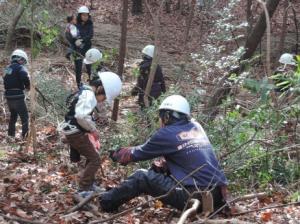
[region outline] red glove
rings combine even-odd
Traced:
[[[90,133],[94,138],[95,140],[99,140],[100,138],[99,133],[96,131],[91,132]]]
[[[131,150],[130,148],[121,148],[117,150],[111,154],[111,159],[115,162],[121,163],[120,164],[125,166],[126,165],[130,162],[132,161],[132,157]]]

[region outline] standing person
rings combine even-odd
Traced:
[[[99,78],[92,80],[89,85],[82,85],[79,90],[72,99],[69,99],[68,106],[69,110],[65,117],[65,122],[61,125],[60,129],[65,135],[70,147],[70,156],[72,162],[78,162],[80,159],[80,155],[86,157],[86,165],[79,181],[79,192],[86,193],[84,192],[98,190],[99,188],[94,185],[95,175],[100,165],[100,160],[99,153],[96,146],[99,139],[99,135],[92,117],[93,113],[96,108],[98,102],[102,102],[106,100],[111,104],[115,98],[121,93],[122,83],[118,75],[111,72],[104,72],[99,74]]]
[[[15,137],[16,128],[16,124],[18,116],[20,116],[22,124],[22,134],[23,140],[27,136],[29,124],[29,119],[27,107],[25,101],[25,97],[24,90],[30,90],[30,79],[25,65],[28,64],[28,56],[23,50],[17,49],[13,51],[11,57],[11,61],[9,66],[5,70],[4,81],[5,95],[10,113],[10,117],[8,131],[8,136]]]
[[[91,39],[92,41],[93,35],[93,23],[91,17],[89,13],[89,9],[85,6],[81,6],[78,10],[77,19],[77,28],[79,32],[79,36],[78,37],[73,39],[73,42],[76,48],[75,49],[75,54],[77,53],[75,60],[75,66],[76,80],[78,88],[81,86],[82,66],[83,62],[83,58],[88,50],[91,48],[92,44]],[[86,65],[87,72],[90,78],[91,72],[91,67],[90,65]]]
[[[119,206],[136,197],[142,194],[146,194],[155,197],[163,195],[167,193],[181,180],[184,188],[180,185],[175,188],[168,196],[161,199],[165,204],[168,204],[180,210],[184,208],[189,196],[184,189],[185,188],[192,193],[199,190],[204,191],[210,191],[213,199],[214,208],[216,209],[224,205],[224,197],[227,184],[227,180],[219,165],[211,144],[205,132],[199,123],[190,119],[190,108],[189,104],[185,98],[179,95],[173,95],[166,98],[161,104],[159,108],[159,115],[161,127],[151,138],[141,145],[133,147],[123,147],[111,153],[111,158],[122,165],[126,165],[131,162],[149,160],[159,157],[163,157],[165,162],[156,163],[150,170],[140,169],[135,172],[118,186],[102,194],[99,199],[102,210],[109,212],[117,210]],[[201,167],[201,169],[188,177],[188,175]]]
[[[143,56],[142,54],[143,60],[139,66],[139,72],[140,74],[138,78],[136,86],[133,89],[131,93],[134,96],[138,95],[138,103],[142,109],[143,109],[145,105],[144,100],[144,95],[148,80],[151,68],[155,45],[147,45],[142,51]],[[163,74],[160,65],[157,65],[157,71],[156,69],[154,80],[151,89],[149,99],[150,105],[153,99],[157,99],[161,94],[166,92],[166,88]]]

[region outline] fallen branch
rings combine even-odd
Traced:
[[[0,216],[4,217],[6,219],[19,222],[33,224],[44,224],[44,222],[30,220],[22,218],[15,216],[9,216],[2,213],[0,213]]]
[[[189,201],[193,203],[192,207],[185,211],[182,215],[177,223],[178,224],[184,224],[184,223],[188,217],[189,216],[192,214],[194,214],[197,210],[200,204],[200,201],[197,199],[192,199]]]
[[[99,196],[99,193],[95,192],[93,192],[93,193],[88,196],[89,197],[83,198],[78,198],[75,200],[80,201],[78,204],[67,211],[67,214],[72,213],[78,210],[84,206],[86,204],[91,201],[94,197]]]
[[[259,198],[264,197],[268,195],[266,192],[262,192],[260,193],[250,194],[242,196],[235,198],[230,201],[229,201],[222,206],[210,215],[204,220],[201,222],[199,223],[208,223],[209,219],[213,217],[221,211],[227,206],[228,206],[232,203],[236,203],[234,202],[249,200],[255,198]]]
[[[208,220],[204,222],[204,220],[199,220],[195,222],[191,223],[194,224],[204,223],[207,224],[227,224],[231,223],[246,224],[253,224],[255,223],[240,220],[236,219],[216,219],[214,220]]]
[[[262,198],[268,196],[268,193],[264,192],[259,192],[261,193],[257,193],[245,195],[235,198],[228,203],[234,203],[240,201],[244,201],[256,198]]]
[[[238,213],[234,213],[231,215],[235,216],[238,216],[254,212],[257,212],[269,209],[280,208],[290,206],[300,206],[300,201],[296,202],[293,202],[291,203],[278,205],[265,207],[257,209],[255,209],[243,212]]]
[[[203,165],[194,170],[182,179],[171,188],[166,194],[156,197],[152,198],[152,199],[145,202],[141,204],[123,211],[112,216],[108,218],[100,220],[95,220],[89,223],[90,224],[100,223],[107,222],[111,220],[113,220],[125,214],[145,205],[150,203],[151,202],[158,200],[159,200],[166,197],[170,195],[172,191],[176,189],[180,184],[188,178],[190,177],[203,168],[206,164]]]

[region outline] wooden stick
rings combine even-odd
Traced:
[[[101,223],[116,219],[117,218],[140,207],[142,207],[151,202],[156,201],[154,200],[159,200],[166,197],[170,195],[170,193],[178,187],[182,182],[188,178],[193,175],[205,166],[208,164],[205,164],[201,166],[194,170],[189,174],[182,179],[169,190],[166,194],[156,197],[152,198],[152,199],[145,202],[141,204],[123,211],[112,216],[108,218],[100,220],[95,220],[89,223],[90,224]]]
[[[190,215],[196,212],[200,204],[200,201],[197,199],[191,199],[190,202],[194,202],[193,203],[192,207],[186,210],[182,215],[177,223],[178,224],[184,224],[184,223],[188,217]]]
[[[33,224],[44,224],[44,222],[30,220],[22,218],[15,216],[9,216],[2,213],[0,213],[0,216],[4,217],[6,219],[19,222]]]
[[[70,213],[74,212],[80,209],[81,208],[95,197],[100,195],[98,194],[100,193],[94,192],[87,197],[82,200],[83,199],[76,199],[81,202],[79,203],[78,204],[67,211],[67,214]]]
[[[296,206],[300,206],[300,201],[296,202],[294,202],[286,204],[277,205],[265,207],[257,209],[255,209],[243,212],[238,213],[234,213],[231,215],[235,216],[238,216],[254,212],[257,212],[269,209],[271,209],[285,207],[293,205]]]

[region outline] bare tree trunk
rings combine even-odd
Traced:
[[[5,51],[7,55],[11,53],[10,52],[12,49],[12,41],[14,34],[16,26],[18,23],[18,22],[23,14],[26,8],[25,5],[20,2],[19,1],[15,14],[12,19],[10,24],[9,25],[6,40],[5,47]]]
[[[279,53],[281,54],[283,53],[285,38],[286,38],[287,24],[288,4],[288,0],[285,0],[284,3],[284,14],[282,23],[282,27],[280,39],[279,46]]]
[[[31,110],[30,119],[30,127],[29,134],[27,140],[26,146],[27,152],[32,142],[32,146],[34,153],[34,155],[36,155],[37,145],[36,126],[35,127],[36,121],[36,116],[35,118],[36,108],[36,100],[35,75],[33,69],[33,54],[32,54],[34,47],[34,4],[32,0],[31,3],[31,50],[30,71],[31,82],[30,93],[30,112]]]
[[[253,0],[247,0],[247,10],[246,8],[247,20],[248,26],[247,31],[247,35],[248,37],[252,29],[253,24],[252,11],[251,9],[252,5],[253,1],[252,3]]]
[[[251,58],[260,42],[266,30],[266,21],[265,12],[262,12],[257,22],[252,31],[247,39],[245,46],[246,51],[244,55],[242,56],[241,60],[245,60]],[[273,15],[280,1],[281,0],[268,0],[266,4],[270,18],[272,18]]]
[[[192,0],[191,2],[190,13],[187,19],[186,26],[186,28],[184,40],[184,48],[186,48],[188,41],[190,30],[194,15],[195,8],[196,4],[196,0]]]
[[[158,14],[153,14],[153,13],[150,8],[148,1],[146,1],[146,5],[150,13],[154,24],[155,40],[155,45],[154,56],[152,60],[151,68],[145,91],[144,98],[144,102],[146,107],[148,107],[150,106],[149,99],[150,93],[154,79],[157,68],[158,63],[159,61],[160,39],[160,25],[159,16],[161,12],[163,6],[165,2],[165,0],[162,0],[160,4],[160,7],[157,13]]]
[[[239,67],[232,70],[227,73],[219,82],[216,87],[213,95],[205,107],[207,108],[204,112],[208,115],[208,119],[210,120],[214,119],[217,113],[217,106],[221,104],[223,99],[225,99],[229,94],[231,89],[230,80],[228,80],[229,76],[234,73],[238,75],[244,71],[245,67],[242,63]],[[263,36],[266,30],[266,21],[265,12],[263,11],[260,16],[250,35],[248,37],[246,41],[245,46],[246,51],[240,60],[245,60],[250,59],[253,55]],[[280,1],[281,0],[268,0],[266,5],[269,15],[271,19],[273,15]]]
[[[120,45],[119,54],[118,75],[119,75],[122,80],[122,76],[124,68],[124,64],[126,53],[127,32],[128,12],[128,0],[123,0],[123,9],[122,16],[121,35]],[[117,121],[118,116],[119,104],[119,99],[115,99],[114,104],[112,115],[112,119],[115,121]]]

